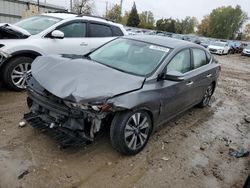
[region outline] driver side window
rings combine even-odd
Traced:
[[[177,71],[181,73],[185,73],[191,70],[191,60],[190,51],[191,50],[187,49],[185,50],[184,50],[175,55],[174,57],[170,62],[167,67],[167,72],[172,71]]]
[[[58,29],[59,30],[63,32],[64,33],[64,37],[67,38],[79,38],[86,37],[86,23],[80,22],[73,22],[75,23],[71,23],[63,26]]]

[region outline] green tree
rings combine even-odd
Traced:
[[[93,11],[94,3],[94,1],[92,0],[75,0],[73,6],[73,12],[74,12],[78,14],[82,14],[91,15]]]
[[[202,35],[203,36],[208,36],[209,34],[209,15],[208,15],[204,16],[204,17],[201,22],[199,26],[198,24],[198,34]]]
[[[133,6],[129,15],[127,23],[127,26],[136,27],[139,25],[140,21],[136,6],[135,1],[133,5]]]
[[[222,7],[213,10],[209,17],[209,30],[208,32],[210,37],[213,37],[227,39],[231,39],[235,38],[241,28],[243,24],[247,19],[247,15],[246,13],[242,11],[241,7],[238,4],[234,9],[232,6]]]
[[[182,34],[187,34],[194,33],[195,28],[198,24],[198,22],[196,18],[195,17],[191,17],[187,16],[185,19],[181,20],[177,20],[176,23],[176,32]]]
[[[118,23],[121,23],[122,19],[121,14],[121,6],[117,4],[115,4],[111,9],[107,11],[106,19],[107,18],[111,20]]]
[[[124,17],[123,15],[122,17],[122,21],[120,22],[124,25],[127,25],[128,20],[130,12],[129,11],[125,11]]]
[[[176,20],[171,18],[167,18],[169,19],[163,19],[157,20],[156,25],[156,29],[162,31],[172,32],[175,33],[176,31]]]
[[[144,11],[140,14],[139,15],[140,22],[139,27],[142,28],[153,29],[154,27],[155,20],[154,17],[153,13],[150,11]]]

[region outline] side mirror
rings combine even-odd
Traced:
[[[185,78],[183,74],[177,71],[171,71],[167,72],[167,73],[163,75],[163,80],[178,81],[183,81]]]
[[[58,30],[54,30],[51,34],[51,38],[62,39],[64,38],[64,33],[63,32]]]

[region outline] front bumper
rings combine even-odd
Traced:
[[[210,53],[221,55],[223,54],[223,50],[211,49],[212,48],[209,49]]]
[[[242,51],[242,53],[241,54],[245,56],[250,56],[250,52]]]
[[[106,116],[106,114],[96,114],[92,112],[88,111],[84,112],[78,109],[70,108],[64,104],[63,100],[51,94],[47,91],[41,88],[38,83],[31,79],[32,83],[28,82],[28,86],[27,91],[28,94],[27,103],[31,112],[24,114],[24,119],[33,127],[41,130],[56,138],[63,147],[70,146],[82,146],[92,142],[94,137],[94,133],[99,131],[103,120]]]

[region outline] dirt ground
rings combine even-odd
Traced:
[[[60,150],[55,140],[28,126],[19,129],[18,124],[27,108],[25,102],[26,94],[7,91],[3,89],[0,93],[0,188],[30,187],[39,188],[71,187],[78,188],[82,187],[97,188],[137,187],[174,188],[190,187],[195,188],[241,188],[250,171],[250,157],[234,158],[228,154],[231,149],[245,148],[250,150],[250,125],[244,118],[250,115],[250,58],[231,55],[217,58],[222,65],[222,74],[210,107],[204,109],[194,108],[188,111],[181,116],[161,127],[151,138],[145,149],[138,155],[131,157],[122,156],[112,149],[108,136],[108,130],[97,138],[96,142],[86,148],[75,148]]]

